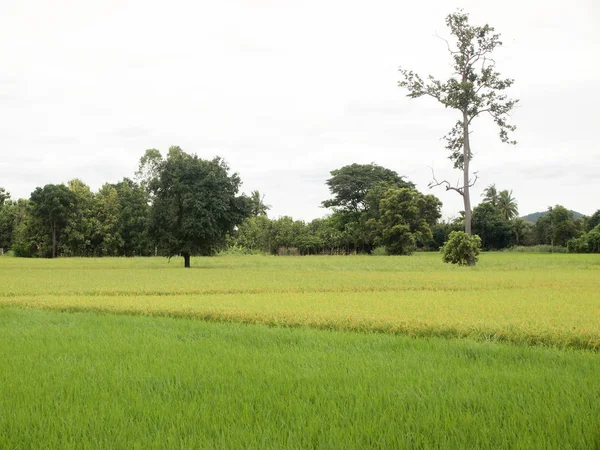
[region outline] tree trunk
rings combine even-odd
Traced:
[[[464,178],[463,195],[465,214],[465,233],[470,236],[472,234],[471,227],[471,212],[469,178],[469,166],[471,153],[470,148],[469,132],[468,115],[467,111],[463,111],[463,135],[464,139],[463,144],[463,156],[464,160],[463,165],[463,174]]]
[[[186,252],[187,253],[182,253],[182,255],[184,258],[184,267],[186,268],[190,268],[190,254]]]
[[[56,240],[56,222],[53,222],[52,233],[52,258],[55,258],[56,256],[56,249],[57,245]]]

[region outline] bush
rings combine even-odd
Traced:
[[[376,247],[372,250],[371,255],[378,256],[384,256],[388,255],[388,253],[385,246],[379,246],[377,247]]]
[[[480,237],[476,235],[470,236],[462,231],[454,231],[450,233],[448,241],[441,247],[441,252],[443,256],[443,261],[447,263],[472,266],[477,262],[479,253],[481,248],[481,241]]]

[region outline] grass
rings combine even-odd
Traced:
[[[404,336],[212,323],[193,320],[86,313],[71,314],[0,307],[0,448],[14,449],[47,448],[245,448],[348,448],[548,449],[555,448],[590,449],[600,448],[600,360],[595,352],[432,338],[416,339]],[[89,264],[109,265],[104,261]]]
[[[183,269],[181,260],[174,259],[170,262],[162,258],[29,260],[10,258],[0,260],[0,306],[75,312],[82,311],[192,318],[228,322],[311,327],[335,330],[372,331],[423,337],[432,336],[555,346],[563,348],[599,349],[600,342],[600,256],[504,253],[483,254],[476,268],[462,268],[443,264],[438,254],[418,254],[411,257],[303,257],[293,258],[257,256],[198,258],[192,260],[193,269]]]

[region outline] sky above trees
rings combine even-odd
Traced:
[[[87,2],[29,0],[7,4],[0,20],[0,48],[4,69],[0,75],[0,183],[15,197],[28,197],[35,187],[80,178],[94,189],[133,174],[145,149],[177,145],[206,159],[221,155],[243,180],[242,190],[248,193],[256,189],[265,194],[271,216],[287,215],[306,220],[325,215],[320,203],[328,197],[327,181],[330,171],[348,164],[374,162],[404,175],[425,193],[434,167],[438,179],[458,180],[441,139],[457,118],[432,101],[411,102],[397,85],[400,65],[441,78],[449,76],[450,62],[444,42],[435,36],[449,36],[443,18],[462,6],[474,25],[488,23],[501,33],[504,46],[496,52],[497,68],[504,76],[516,79],[510,95],[521,100],[511,122],[517,125],[517,147],[502,146],[490,121],[474,123],[472,141],[475,156],[472,169],[480,173],[472,194],[475,206],[484,188],[493,183],[513,191],[523,215],[558,203],[588,215],[598,208],[597,200],[600,146],[594,133],[600,99],[600,66],[594,57],[600,46],[600,7],[595,1],[499,2],[459,1],[452,5],[442,0],[408,3],[389,0],[367,2],[332,0],[289,2],[266,0],[209,2],[108,0],[91,4]],[[431,191],[444,202],[443,216],[455,216],[462,208],[461,198],[441,188]]]

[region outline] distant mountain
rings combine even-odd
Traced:
[[[548,212],[549,211],[544,211],[542,212],[538,212],[532,213],[521,217],[525,220],[534,223],[541,217],[547,214]],[[574,219],[576,220],[580,218],[585,215],[578,212],[571,210],[570,211],[572,214]]]

